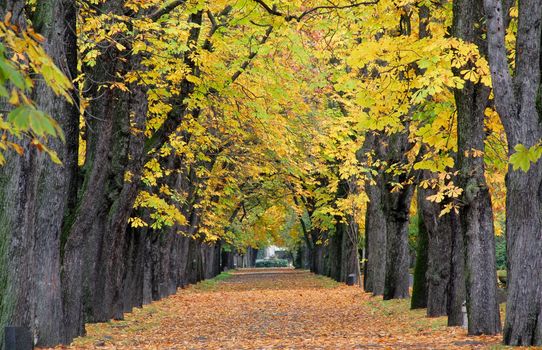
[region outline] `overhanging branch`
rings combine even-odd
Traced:
[[[173,10],[177,7],[187,2],[185,1],[187,0],[175,0],[163,7],[158,9],[149,16],[151,20],[155,21],[159,19],[164,15],[167,14]]]
[[[257,3],[263,8],[271,15],[283,17],[288,22],[295,20],[298,22],[302,21],[305,17],[313,13],[317,12],[321,10],[330,10],[335,9],[337,10],[346,9],[369,5],[373,5],[378,4],[380,0],[367,1],[357,2],[346,5],[330,5],[318,6],[305,11],[298,15],[297,16],[293,15],[286,14],[277,10],[276,7],[271,7],[266,3],[262,0],[253,0]]]
[[[247,59],[242,63],[239,69],[232,76],[230,82],[232,83],[236,81],[239,77],[246,69],[252,60],[256,57],[257,53],[257,51],[252,51],[249,55]],[[259,42],[260,46],[266,43],[270,36],[273,30],[273,26],[269,26],[261,40]]]

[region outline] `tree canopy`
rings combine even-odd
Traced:
[[[272,244],[286,246],[300,257],[307,251],[310,270],[344,281],[349,274],[364,275],[365,289],[387,299],[409,297],[408,273],[414,249],[409,244],[409,222],[418,217],[429,242],[417,250],[428,250],[423,280],[434,303],[453,305],[441,311],[451,317],[466,295],[470,334],[500,333],[496,275],[494,235],[506,235],[509,243],[521,241],[524,219],[510,207],[537,210],[539,203],[523,206],[522,198],[537,190],[538,159],[542,156],[542,134],[517,126],[522,117],[536,125],[539,109],[540,15],[534,0],[518,5],[513,1],[472,1],[380,0],[369,1],[173,0],[55,0],[37,1],[5,0],[0,11],[0,99],[2,218],[2,262],[42,258],[55,266],[45,273],[60,281],[58,293],[49,296],[62,312],[46,311],[25,316],[21,323],[39,325],[47,316],[60,320],[43,344],[69,341],[82,331],[84,320],[101,321],[117,317],[145,297],[128,293],[129,285],[144,285],[136,266],[152,256],[157,288],[151,298],[159,298],[171,292],[165,284],[180,286],[215,273],[220,253],[245,254]],[[539,253],[523,253],[516,245],[508,254],[512,275],[508,308],[521,318],[528,303],[518,295],[523,280],[527,259],[542,264]],[[540,344],[542,332],[526,338],[537,325],[516,323],[508,318],[505,331],[507,344]],[[17,295],[0,305],[1,320],[14,320]],[[13,278],[8,266],[0,290],[14,290],[24,278]],[[17,254],[16,245],[26,246],[33,255]],[[429,287],[434,266],[447,273],[435,272],[434,290]],[[28,274],[37,274],[41,267],[33,262]],[[533,22],[538,32],[532,35],[526,24]],[[521,77],[531,78],[531,85],[522,85]],[[462,286],[451,297],[452,286]]]

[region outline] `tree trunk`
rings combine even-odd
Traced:
[[[428,243],[427,262],[428,268],[426,273],[427,289],[427,316],[434,317],[448,315],[448,326],[462,326],[463,318],[461,310],[462,304],[465,299],[465,285],[463,273],[464,260],[463,239],[460,228],[458,215],[453,211],[443,216],[439,216],[443,206],[426,200],[427,197],[434,194],[435,190],[418,188],[418,214],[427,232]]]
[[[382,197],[385,218],[386,220],[386,271],[384,289],[384,300],[409,298],[409,274],[410,258],[408,242],[408,230],[410,210],[414,188],[412,184],[404,184],[402,188],[398,190],[393,190],[392,183],[403,183],[410,174],[403,174],[398,176],[394,176],[390,174],[384,174],[384,189]],[[387,157],[387,161],[391,164],[401,163],[405,161],[403,158],[409,145],[408,136],[405,132],[400,132],[388,137]]]
[[[39,152],[27,142],[23,144],[24,156],[6,154],[6,165],[0,169],[0,199],[1,203],[0,232],[0,257],[3,268],[0,272],[0,336],[2,340],[4,327],[8,324],[24,326],[30,329],[37,344],[45,346],[54,345],[63,340],[63,333],[60,272],[60,247],[61,231],[64,214],[70,198],[73,194],[74,172],[77,166],[78,108],[68,103],[64,97],[58,97],[44,82],[37,80],[32,96],[38,107],[55,118],[65,133],[66,143],[56,139],[50,139],[49,147],[56,151],[63,163],[62,167],[52,163],[48,155]],[[46,38],[44,48],[59,68],[69,77],[74,77],[76,68],[75,27],[75,4],[70,1],[50,1],[39,2],[36,8],[35,30]],[[8,1],[1,5],[0,15],[3,19],[6,11],[12,12],[11,22],[25,29],[24,1]]]
[[[325,272],[324,261],[325,246],[323,242],[317,243],[319,242],[314,242],[313,248],[311,251],[311,272],[320,275],[324,275]],[[315,233],[313,229],[313,236]]]
[[[484,112],[487,105],[490,91],[488,87],[467,81],[463,89],[455,91],[458,125],[458,155],[459,185],[464,191],[462,198],[464,204],[460,209],[461,228],[465,242],[467,307],[469,319],[469,334],[495,334],[501,331],[500,315],[497,300],[497,278],[496,274],[493,217],[490,194],[485,180],[484,157],[474,156],[473,151],[484,151]],[[485,31],[481,21],[484,15],[482,1],[465,1],[454,2],[454,33],[458,38],[477,44],[482,55],[487,52],[487,43],[482,39]]]
[[[510,167],[506,178],[507,194],[507,214],[506,221],[508,268],[508,294],[504,338],[505,345],[542,345],[542,288],[542,242],[540,235],[542,224],[542,163],[538,160],[527,173]],[[528,148],[539,143],[542,136],[542,129],[540,123],[541,24],[542,20],[542,9],[538,0],[528,0],[519,2],[519,18],[517,31],[515,75],[510,74],[505,43],[505,14],[509,9],[503,9],[503,2],[496,0],[484,0],[488,29],[489,60],[497,110],[503,123],[507,136],[510,154],[514,153],[514,148],[518,143]]]
[[[367,255],[367,260],[365,264],[364,290],[373,293],[373,295],[384,295],[384,290],[386,267],[387,236],[386,221],[382,199],[384,187],[382,175],[379,171],[373,180],[375,184],[366,183],[365,190],[367,196],[369,200],[367,204],[365,224],[365,235]],[[381,144],[378,137],[369,133],[366,137],[363,148],[367,152],[373,148],[378,158],[382,153]]]
[[[129,228],[127,231],[125,261],[126,266],[125,271],[123,287],[123,298],[124,312],[131,312],[133,307],[141,307],[143,304],[144,276],[146,255],[145,257],[145,236],[146,230],[138,230]]]
[[[435,190],[429,189],[418,188],[419,195],[418,200],[420,221],[423,221],[427,233],[428,241],[428,269],[426,273],[427,289],[427,315],[430,317],[435,317],[447,315],[448,293],[451,281],[453,237],[459,234],[460,230],[458,226],[457,215],[453,211],[442,216],[440,214],[443,208],[440,204],[428,201],[426,198],[435,194]],[[426,173],[424,178],[428,178],[432,175]]]
[[[366,271],[364,287],[367,292],[371,292],[375,295],[383,295],[385,282],[387,242],[386,229],[387,224],[382,205],[382,180],[378,177],[376,186],[370,185],[366,188],[366,192],[369,199],[366,214],[365,230],[367,253]]]
[[[454,214],[451,218],[450,226],[452,227],[451,249],[450,256],[450,277],[447,290],[447,304],[448,326],[460,326],[463,324],[462,305],[466,297],[464,270],[465,261],[464,244],[463,236],[460,229],[459,216]]]
[[[407,198],[401,199],[397,202],[402,202],[402,204],[387,210],[387,222],[386,226],[387,230],[386,275],[384,289],[384,300],[407,298],[409,297],[409,274],[410,258],[408,244],[408,217],[411,195],[405,193]],[[394,197],[396,194],[388,193]]]
[[[346,224],[341,222],[339,217],[336,218],[335,230],[334,234],[330,238],[330,242],[328,248],[329,253],[328,274],[329,277],[337,281],[341,281],[342,272],[341,272],[342,242],[345,236]]]
[[[63,161],[63,167],[54,164],[45,156],[39,157],[39,162],[36,166],[39,172],[35,221],[36,239],[34,260],[37,264],[33,274],[37,280],[35,287],[36,303],[35,337],[39,346],[51,346],[63,341],[64,329],[62,307],[62,289],[60,272],[61,254],[61,236],[63,221],[69,209],[76,200],[77,192],[79,123],[79,114],[77,97],[72,105],[62,97],[57,96],[42,83],[36,83],[35,101],[40,108],[54,117],[64,132],[67,141],[52,139],[49,145]],[[43,35],[46,39],[44,46],[46,51],[60,69],[72,80],[77,76],[76,3],[71,0],[51,0],[38,2],[34,16],[35,30]],[[76,96],[77,92],[72,92],[71,96]]]

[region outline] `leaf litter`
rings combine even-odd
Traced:
[[[126,314],[124,320],[87,325],[87,336],[76,339],[71,346],[59,346],[54,349],[119,349],[207,350],[212,349],[312,349],[491,349],[500,348],[501,337],[479,336],[469,337],[464,329],[457,327],[446,327],[446,317],[434,318],[425,318],[425,310],[409,311],[409,300],[397,300],[385,301],[364,292],[358,287],[350,287],[308,272],[290,269],[241,269],[181,290],[174,295]]]

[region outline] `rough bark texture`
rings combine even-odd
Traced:
[[[452,232],[450,260],[450,277],[447,292],[447,304],[448,326],[459,326],[463,325],[462,305],[465,299],[465,286],[464,267],[465,263],[464,254],[464,243],[463,236],[460,229],[459,216],[454,214],[451,224],[453,229]]]
[[[369,200],[367,204],[365,227],[365,235],[367,255],[367,259],[364,272],[364,288],[366,292],[371,292],[375,295],[383,295],[384,291],[386,260],[386,243],[387,239],[386,234],[386,221],[382,202],[383,182],[382,176],[379,172],[374,179],[374,184],[366,184],[365,191]],[[377,143],[377,138],[373,135],[367,134],[365,142],[364,149],[368,150],[373,148],[379,155],[380,143]]]
[[[5,325],[30,326],[33,316],[32,309],[28,295],[33,287],[30,283],[33,272],[29,264],[24,263],[33,259],[33,240],[24,224],[27,220],[25,211],[28,210],[26,203],[32,200],[32,192],[35,186],[27,187],[32,184],[25,175],[31,162],[30,155],[27,149],[23,157],[18,158],[12,153],[6,155],[7,166],[0,168],[0,298],[0,348],[4,348],[4,329]],[[25,1],[4,0],[0,2],[0,18],[5,18],[6,13],[12,12],[12,23],[20,25],[25,23],[24,7]],[[4,111],[9,106],[0,100],[0,106]]]
[[[435,194],[435,190],[419,188],[418,191],[419,196],[418,201],[419,208],[418,213],[427,231],[428,241],[428,268],[426,273],[427,289],[427,315],[430,317],[436,317],[448,314],[448,307],[451,285],[456,282],[451,280],[453,279],[452,269],[457,269],[454,259],[453,261],[454,237],[461,235],[457,215],[453,211],[442,216],[440,216],[443,206],[437,203],[431,202],[426,199],[427,197]],[[462,262],[463,258],[462,250],[459,258]],[[429,179],[430,174],[426,173],[424,176]]]
[[[408,174],[396,176],[389,174],[384,174],[385,189],[382,197],[384,210],[384,214],[386,219],[386,270],[384,290],[384,300],[390,299],[409,298],[409,277],[410,257],[408,243],[408,228],[410,207],[414,189],[414,185],[405,185],[399,190],[392,191],[392,183],[403,183],[406,179]],[[405,161],[403,158],[408,147],[410,147],[406,133],[398,133],[388,137],[387,159],[390,164],[400,163]]]
[[[508,265],[508,294],[504,338],[504,343],[511,345],[542,345],[542,339],[542,275],[542,240],[540,239],[542,223],[542,163],[538,160],[527,173],[510,167],[506,178],[507,192],[507,213],[506,222]],[[503,9],[503,2],[495,0],[484,0],[488,29],[488,53],[495,96],[495,103],[506,131],[510,154],[514,153],[514,147],[519,143],[528,148],[538,143],[542,137],[542,129],[540,123],[540,97],[541,33],[542,9],[538,0],[519,1],[519,19],[517,33],[515,75],[510,74],[504,38],[507,9]]]
[[[7,155],[7,165],[0,170],[1,206],[0,252],[3,267],[0,273],[0,338],[6,324],[25,326],[31,330],[35,343],[46,346],[56,344],[62,340],[63,331],[60,274],[60,235],[65,209],[72,194],[74,169],[77,165],[78,112],[76,106],[71,105],[62,97],[57,96],[43,82],[38,81],[34,89],[33,97],[38,107],[54,117],[65,132],[66,143],[53,139],[48,145],[56,151],[63,162],[63,167],[54,164],[46,154],[39,152],[28,143],[22,145],[25,151],[22,157],[12,154]],[[71,1],[50,1],[41,1],[36,8],[35,30],[46,38],[44,49],[67,76],[74,76],[76,68],[75,25],[75,4]],[[23,9],[24,1],[8,1],[0,5],[0,15],[3,19],[6,10],[13,14],[12,21],[24,29],[26,18]]]
[[[62,307],[62,291],[60,271],[61,258],[60,253],[61,231],[65,214],[75,200],[77,185],[77,167],[79,128],[79,114],[77,101],[72,105],[46,88],[37,84],[35,101],[44,110],[49,112],[59,123],[65,133],[66,141],[54,140],[50,145],[59,155],[64,163],[61,167],[42,157],[38,167],[41,171],[38,184],[36,223],[36,252],[34,258],[36,262],[36,308],[35,337],[39,346],[55,345],[63,340],[64,330]],[[77,74],[76,3],[70,0],[40,1],[36,9],[34,27],[47,39],[45,49],[58,67],[72,80]]]
[[[316,242],[313,244],[313,248],[310,253],[311,255],[311,265],[310,270],[314,273],[320,275],[325,275],[325,251],[326,247],[322,241],[320,242]],[[312,230],[312,236],[314,237],[321,234],[320,232],[316,233],[317,230]]]
[[[328,250],[327,276],[337,281],[342,281],[341,279],[342,275],[341,271],[342,243],[345,233],[346,226],[345,223],[341,222],[340,217],[336,217],[337,222],[335,226],[335,230],[334,234],[330,237],[329,241]]]
[[[459,185],[465,190],[462,198],[463,204],[460,209],[461,228],[465,242],[465,268],[467,305],[469,320],[469,334],[495,334],[501,331],[500,316],[497,300],[497,286],[493,218],[490,193],[485,180],[483,157],[476,157],[472,155],[473,150],[484,151],[484,112],[488,103],[489,89],[481,84],[466,83],[464,89],[455,91],[458,123],[458,157]],[[484,13],[482,1],[455,1],[454,6],[454,34],[463,40],[477,44],[482,55],[487,52],[487,46],[483,38],[485,31],[481,22]]]
[[[462,304],[465,299],[465,285],[463,272],[464,260],[463,237],[461,233],[458,215],[452,212],[440,217],[442,206],[436,203],[430,202],[424,199],[434,194],[434,190],[418,188],[418,214],[423,221],[427,234],[428,241],[427,252],[428,267],[426,272],[427,294],[427,316],[434,317],[448,315],[448,326],[461,326],[463,322],[461,308]]]
[[[358,226],[354,219],[348,215],[346,219],[347,221],[345,234],[342,241],[342,256],[341,260],[342,264],[341,270],[341,281],[346,281],[348,276],[352,274],[355,275],[356,283],[360,283],[361,273],[360,269],[358,247],[359,239]]]

